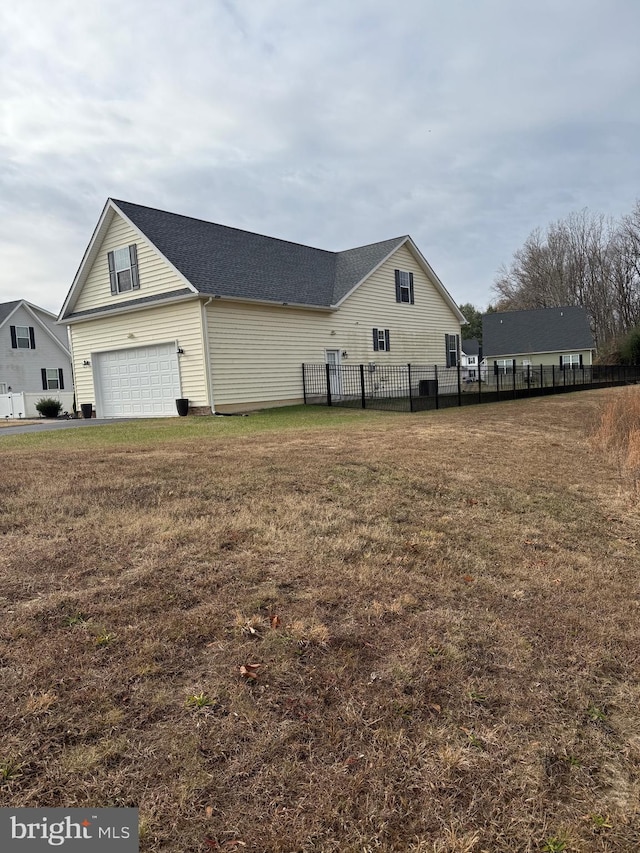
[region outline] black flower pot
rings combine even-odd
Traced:
[[[177,411],[179,416],[184,416],[188,415],[189,406],[189,402],[188,398],[177,398],[176,403]]]
[[[82,415],[84,419],[88,419],[92,418],[93,404],[87,403],[82,403],[81,406]]]

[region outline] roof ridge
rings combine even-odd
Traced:
[[[327,254],[336,255],[341,253],[325,249],[284,238],[275,237],[255,231],[251,231],[247,229],[226,225],[199,217],[195,217],[145,205],[141,205],[137,203],[120,200],[109,197],[114,204],[119,205],[124,204],[133,207],[141,208],[173,217],[176,217],[231,231],[247,234],[265,239],[300,247]]]

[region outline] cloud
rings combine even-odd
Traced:
[[[623,0],[602,4],[593,0],[543,1],[529,7],[506,0],[449,4],[428,0],[358,0],[317,4],[306,0],[188,0],[179,4],[113,0],[109,3],[24,0],[0,11],[0,146],[1,302],[23,296],[54,311],[59,309],[108,195],[336,250],[410,232],[457,301],[487,305],[494,274],[533,229],[586,206],[619,216],[634,204],[640,169],[637,159],[639,69],[634,35],[640,23],[640,6]]]

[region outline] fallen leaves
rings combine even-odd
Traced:
[[[257,679],[258,675],[258,671],[261,667],[261,664],[253,663],[245,664],[240,666],[240,674],[245,678],[251,680]]]

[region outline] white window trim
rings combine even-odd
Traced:
[[[411,284],[410,275],[408,271],[399,270],[398,272],[399,278],[400,302],[404,304],[411,304]],[[404,297],[406,294],[406,300]]]
[[[129,292],[133,290],[133,274],[129,246],[114,249],[113,254],[114,267],[117,289],[118,293]],[[129,272],[128,280],[128,286],[121,286],[120,274]],[[126,252],[126,265],[123,261]]]
[[[31,349],[31,341],[29,327],[27,326],[16,326],[16,345],[18,349]],[[26,346],[20,344],[20,341],[26,341]],[[20,334],[21,330],[27,333],[25,334]]]
[[[51,390],[60,391],[60,372],[58,368],[46,368],[46,374],[47,390]],[[55,374],[55,378],[49,374]],[[56,383],[53,385],[50,383]]]
[[[580,354],[576,353],[566,355],[562,355],[562,367],[580,367]]]

